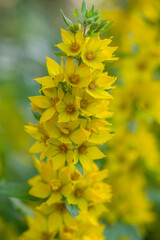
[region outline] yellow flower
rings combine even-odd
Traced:
[[[82,64],[77,67],[76,63],[72,60],[72,59],[68,58],[66,60],[65,70],[64,75],[67,82],[71,85],[77,87],[87,87],[90,81],[91,81],[90,74],[90,69],[87,65],[83,64]]]
[[[57,202],[59,203],[52,204],[52,205],[48,207],[49,206],[45,203],[42,204],[38,207],[37,208],[39,211],[48,216],[48,228],[49,232],[53,232],[60,229],[63,225],[68,227],[73,226],[75,226],[76,222],[74,218],[69,214],[66,208],[66,206],[64,202]]]
[[[48,217],[46,216],[42,213],[38,211],[35,211],[35,215],[34,218],[30,217],[27,217],[27,221],[29,226],[29,230],[24,233],[20,238],[19,240],[36,240],[34,239],[43,240],[53,240],[53,238],[56,234],[56,230],[50,230],[48,227],[48,226],[50,223],[50,221],[48,221]]]
[[[46,202],[49,205],[54,204],[52,203],[59,202],[62,198],[62,196],[68,196],[72,190],[72,187],[70,179],[70,168],[68,167],[61,168],[59,172],[54,171],[52,167],[51,162],[46,163],[44,162],[40,162],[38,168],[40,175],[38,175],[29,180],[29,183],[32,187],[29,193],[34,196],[36,197],[43,198],[48,198]]]
[[[54,140],[52,144],[48,150],[46,154],[47,156],[51,157],[50,161],[51,160],[55,169],[58,169],[62,167],[68,162],[68,163],[72,163],[73,161],[73,153],[72,148],[74,147],[70,144],[66,144],[61,142],[57,140]]]
[[[93,119],[89,121],[83,119],[81,122],[81,125],[90,133],[89,137],[88,142],[90,142],[94,144],[100,144],[100,145],[104,144],[104,143],[112,138],[112,135],[110,134],[110,130],[108,126],[112,125],[110,124],[104,120],[100,119]]]
[[[52,59],[47,57],[46,59],[46,63],[48,71],[49,76],[33,79],[35,80],[39,83],[44,87],[50,88],[55,87],[57,87],[59,82],[62,81],[63,81],[63,60],[61,63],[61,67],[53,60]]]
[[[84,41],[83,33],[81,29],[81,27],[78,32],[75,34],[72,33],[63,29],[61,29],[61,32],[63,43],[61,43],[54,46],[56,46],[61,50],[66,53],[67,56],[75,56],[79,54],[81,52]]]
[[[64,96],[64,97],[62,101],[58,104],[57,105],[57,110],[59,114],[58,117],[58,121],[59,123],[62,122],[74,121],[78,119],[79,113],[79,105],[76,99],[76,97],[68,93]]]
[[[62,89],[62,88],[60,87],[56,88],[44,89],[43,91],[45,95],[44,97],[43,95],[30,97],[29,98],[35,106],[36,106],[41,109],[43,109],[43,112],[41,114],[40,122],[43,122],[48,120],[55,114],[56,110],[57,103],[62,99],[64,94]]]
[[[102,101],[98,99],[98,100],[89,95],[84,89],[76,88],[74,89],[73,89],[72,93],[77,96],[77,102],[79,103],[81,114],[82,115],[86,117],[90,116],[99,117],[99,115],[101,115],[102,111],[104,114],[105,110],[104,105]]]
[[[91,164],[93,160],[98,159],[104,158],[105,156],[96,146],[90,143],[86,142],[82,143],[82,144],[77,146],[77,147],[74,151],[74,161],[76,164],[79,160],[80,162],[84,168],[84,169],[89,170],[91,169]]]
[[[62,123],[57,123],[58,117],[56,117],[56,116],[49,120],[50,121],[45,122],[45,127],[48,133],[49,131],[50,135],[50,136],[56,139],[57,139],[63,143],[70,144],[74,143],[75,144],[79,144],[85,141],[89,138],[90,133],[82,127],[80,126],[82,121],[78,120],[72,122]]]
[[[82,57],[84,63],[91,67],[95,69],[103,69],[105,64],[101,63],[107,60],[117,60],[117,58],[112,55],[113,53],[117,48],[118,47],[111,47],[107,45],[111,42],[111,39],[100,40],[100,37],[98,36],[96,37],[87,37],[84,44],[82,51],[81,57]]]
[[[43,159],[46,155],[46,153],[49,148],[51,140],[48,133],[45,129],[43,125],[39,123],[37,125],[31,124],[29,126],[25,126],[25,131],[28,133],[37,140],[32,146],[29,151],[31,153],[41,153],[41,155],[40,159]]]
[[[112,88],[111,84],[112,85],[115,82],[116,78],[108,76],[107,73],[102,73],[101,71],[97,70],[96,70],[92,72],[92,80],[89,84],[87,88],[87,93],[93,97],[99,99],[110,99],[114,98],[105,90],[108,90]]]

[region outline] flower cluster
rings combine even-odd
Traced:
[[[48,72],[48,76],[34,79],[41,84],[40,95],[36,96],[30,97],[32,108],[37,114],[39,121],[37,124],[30,124],[24,128],[36,141],[30,149],[30,153],[39,155],[34,156],[34,163],[38,171],[38,175],[29,180],[31,195],[42,200],[35,209],[35,214],[34,218],[28,217],[29,230],[22,235],[21,240],[46,240],[57,239],[61,240],[78,239],[88,240],[93,239],[103,239],[102,233],[104,228],[98,220],[102,213],[106,211],[105,203],[110,201],[111,197],[111,188],[106,181],[108,174],[107,169],[99,170],[94,160],[106,157],[97,146],[103,144],[111,138],[110,125],[106,118],[113,116],[109,109],[109,104],[112,98],[109,90],[112,89],[112,85],[116,79],[115,77],[110,77],[105,70],[105,63],[109,60],[117,60],[113,54],[116,48],[108,46],[112,39],[100,40],[100,31],[91,36],[87,33],[92,29],[95,22],[86,26],[86,22],[78,25],[68,24],[69,19],[63,15],[70,31],[61,30],[63,43],[55,45],[64,52],[59,54],[63,56],[60,65],[48,57],[46,63]],[[90,12],[86,7],[85,0],[82,5],[82,13],[86,15],[90,13],[90,18],[93,19],[98,15],[93,6]]]

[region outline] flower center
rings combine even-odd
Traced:
[[[86,99],[82,99],[80,103],[80,107],[83,109],[86,109],[88,106],[88,100]]]
[[[88,147],[84,144],[83,144],[79,146],[78,149],[78,153],[81,154],[87,154],[88,153],[87,148]]]
[[[89,84],[88,88],[90,88],[88,89],[92,91],[96,89],[97,85],[95,81],[93,81]]]
[[[62,214],[66,212],[66,207],[65,203],[60,203],[56,205],[56,208],[58,212]]]
[[[69,82],[74,84],[78,84],[80,80],[80,79],[79,75],[73,74],[72,73],[69,77]]]
[[[78,172],[74,172],[71,176],[71,179],[74,180],[78,180],[80,178],[80,174]]]
[[[63,127],[63,129],[62,127],[60,131],[59,129],[59,131],[61,135],[61,136],[66,137],[70,137],[72,132],[71,133],[71,129],[68,127]]]
[[[82,198],[84,193],[82,189],[78,188],[74,191],[74,196],[77,198]]]
[[[75,54],[78,50],[79,52],[80,47],[79,43],[76,42],[72,42],[70,45],[70,51],[74,52]]]
[[[58,152],[61,154],[66,154],[68,152],[68,148],[66,144],[60,144],[58,147]]]
[[[91,51],[89,51],[85,53],[85,58],[90,62],[94,61],[96,59],[96,55]]]
[[[57,97],[53,98],[49,98],[51,99],[49,101],[52,106],[55,106],[60,99]]]
[[[52,234],[46,232],[42,232],[41,238],[42,237],[41,239],[44,240],[50,240],[52,236]]]
[[[75,106],[71,104],[69,104],[67,105],[65,111],[66,109],[67,114],[74,114],[76,110]]]
[[[60,191],[62,186],[61,182],[57,180],[54,180],[50,183],[50,187],[51,191],[55,192],[59,192]]]
[[[145,71],[146,69],[146,64],[142,62],[141,61],[138,65],[138,69],[141,71]]]
[[[46,145],[49,138],[49,136],[45,135],[41,137],[41,141]]]

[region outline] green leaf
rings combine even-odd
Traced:
[[[23,213],[25,215],[33,217],[34,215],[34,214],[31,208],[26,205],[22,202],[22,200],[14,198],[10,198],[11,201],[14,207],[15,208],[19,211]]]
[[[77,18],[78,19],[79,18],[79,14],[77,9],[75,9],[74,14]]]
[[[93,5],[92,4],[91,12],[93,13],[95,10],[95,6]]]
[[[105,239],[108,240],[109,237],[109,240],[119,240],[121,238],[125,237],[131,240],[142,240],[142,238],[137,227],[136,226],[122,223],[119,222],[109,226],[109,224],[106,228],[104,232]]]
[[[33,110],[32,109],[32,113],[35,119],[38,121],[40,120],[41,116],[39,113]]]
[[[25,200],[29,200],[33,201],[38,200],[38,199],[30,195],[29,194],[30,186],[26,183],[19,183],[12,182],[8,183],[0,184],[0,194],[3,194],[9,196],[7,197],[11,197]]]
[[[87,8],[86,2],[87,1],[83,0],[82,4],[81,11],[83,18],[86,18],[86,13],[88,9]]]
[[[113,21],[111,22],[106,24],[104,28],[100,31],[100,34],[102,34],[106,32],[112,25],[114,22]]]
[[[67,26],[71,26],[69,25],[73,24],[71,20],[67,18],[61,9],[60,10],[61,12],[65,23],[66,23]]]
[[[77,162],[75,165],[75,166],[77,169],[82,175],[84,178],[84,173],[83,168],[80,162]]]
[[[57,52],[55,53],[54,53],[57,57],[62,56],[66,56],[66,54],[62,52]]]
[[[65,205],[66,203],[66,208],[67,210],[73,218],[77,217],[79,214],[79,210],[77,205],[73,205],[71,204],[69,205],[66,199],[64,199]]]

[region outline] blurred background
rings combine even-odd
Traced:
[[[93,4],[101,10],[102,18],[115,21],[104,37],[113,36],[112,46],[119,46],[117,54],[120,58],[118,62],[108,63],[108,71],[111,76],[118,76],[117,86],[113,92],[114,98],[111,108],[115,114],[111,120],[115,133],[113,139],[103,148],[107,155],[106,160],[101,164],[101,168],[108,167],[110,174],[109,182],[113,187],[113,198],[107,215],[102,220],[107,226],[105,233],[106,239],[113,240],[136,240],[140,239],[149,240],[160,240],[159,230],[160,216],[160,93],[160,2],[156,0],[101,0],[97,1],[87,0],[89,6]],[[78,0],[0,0],[0,130],[0,183],[9,182],[25,182],[35,174],[31,156],[27,152],[32,143],[32,139],[24,131],[24,124],[35,121],[30,109],[30,102],[27,97],[38,94],[39,86],[32,79],[46,75],[45,59],[47,55],[59,62],[61,60],[53,54],[58,51],[53,45],[61,41],[60,28],[65,28],[60,12],[62,8],[66,16],[75,21],[73,14],[75,8],[80,8],[82,2]],[[30,212],[26,204],[1,194],[0,199],[0,239],[7,240],[15,240],[26,228],[25,215]]]

